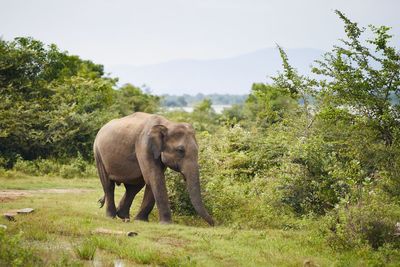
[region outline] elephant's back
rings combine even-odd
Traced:
[[[143,113],[134,113],[134,114],[118,119],[111,120],[100,129],[95,139],[94,146],[94,153],[99,155],[103,163],[108,174],[115,177],[119,177],[132,175],[137,176],[136,171],[140,170],[137,163],[135,147],[136,142],[146,128],[146,126],[154,115]]]
[[[126,146],[130,144],[134,144],[136,140],[135,140],[142,130],[146,120],[143,120],[143,115],[135,113],[134,114],[118,119],[114,119],[105,124],[99,131],[95,139],[94,146],[101,150],[103,150],[105,146],[111,146],[117,147],[122,146]]]
[[[140,132],[147,127],[145,126],[151,126],[157,124],[167,124],[170,122],[162,116],[158,115],[141,112],[136,112],[132,114],[118,119],[114,119],[105,124],[99,131],[96,138],[104,134],[109,134],[107,133],[112,132],[120,137],[124,135],[135,135]]]

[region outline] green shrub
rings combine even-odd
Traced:
[[[94,162],[92,163],[90,162],[86,164],[85,170],[82,175],[81,178],[84,178],[97,177],[98,173],[97,172],[97,168]]]
[[[61,169],[60,170],[60,174],[62,178],[67,179],[71,179],[77,177],[81,174],[80,170],[74,166],[70,165],[62,165]]]
[[[39,159],[34,161],[35,165],[36,165],[37,171],[40,175],[51,175],[58,174],[61,168],[60,163],[54,160],[48,159]]]
[[[97,176],[97,170],[94,163],[86,161],[78,152],[78,156],[70,160],[69,164],[67,164],[71,167],[70,169],[76,175],[73,177],[80,177],[84,178]]]
[[[6,232],[2,229],[0,229],[0,266],[39,266],[43,264],[39,258],[32,249],[28,248],[22,243],[21,238],[21,234],[16,235],[12,236]]]
[[[26,174],[35,176],[39,174],[39,172],[37,167],[34,161],[28,161],[24,160],[20,157],[19,156],[13,167],[14,170],[21,172]]]
[[[385,163],[381,167],[381,171],[375,175],[381,180],[379,186],[388,194],[397,201],[400,202],[400,178],[399,180],[400,174],[400,145],[396,144],[391,147],[387,148],[384,150],[380,149],[379,153],[376,155],[380,157],[380,162]]]
[[[375,144],[369,132],[361,127],[362,125],[356,127],[352,124],[347,125],[337,122],[327,121],[317,118],[315,129],[309,132],[307,136],[300,138],[290,146],[288,155],[283,158],[278,179],[280,184],[279,188],[282,192],[282,201],[291,207],[296,214],[302,215],[311,213],[323,215],[334,207],[342,198],[349,197],[354,201],[359,200],[361,190],[366,186],[377,184],[377,175],[382,167],[377,159],[379,155],[378,151],[379,144]]]
[[[5,168],[9,165],[10,159],[7,158],[3,156],[0,156],[0,168]]]
[[[191,203],[189,195],[186,188],[186,184],[181,174],[168,169],[166,173],[167,180],[166,178],[169,199],[172,211],[177,214],[182,215],[192,215],[196,214],[196,213]]]
[[[324,225],[323,232],[330,246],[340,249],[359,248],[367,245],[374,249],[377,249],[384,246],[400,249],[400,237],[395,235],[396,231],[396,225],[400,220],[400,206],[386,199],[373,194],[377,193],[372,191],[368,194],[366,194],[365,199],[354,204],[350,204],[344,200],[325,218],[326,224]]]
[[[82,156],[79,153],[77,157],[64,160],[48,159],[38,159],[30,161],[24,160],[20,157],[17,160],[12,170],[21,173],[34,176],[50,175],[53,176],[60,176],[67,179],[78,178],[97,177],[97,170],[94,163],[84,160]]]
[[[84,161],[80,154],[79,153],[78,157],[72,159],[68,162],[69,163],[61,166],[60,173],[61,177],[65,178],[66,179],[76,178],[80,177],[85,173],[86,169],[87,162]]]
[[[283,227],[293,223],[288,209],[275,200],[276,195],[273,191],[276,186],[275,174],[272,170],[276,171],[281,163],[280,159],[287,149],[284,142],[286,139],[272,134],[265,137],[264,133],[255,130],[251,132],[239,126],[232,127],[221,127],[218,132],[212,135],[207,132],[201,132],[197,134],[200,151],[199,152],[200,176],[202,195],[205,205],[218,224],[237,226],[242,228]],[[186,189],[186,185],[180,174],[170,171],[166,175],[170,202],[172,210],[177,214],[186,216],[195,214]]]

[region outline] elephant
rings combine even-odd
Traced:
[[[115,218],[117,216],[122,219],[129,221],[130,217],[130,208],[136,194],[145,186],[144,195],[140,209],[134,220],[148,221],[148,217],[155,204],[157,205],[160,223],[167,224],[172,222],[171,212],[164,173],[167,167],[182,174],[185,181],[191,202],[196,211],[209,225],[213,226],[214,222],[204,206],[201,196],[200,189],[198,155],[198,146],[195,136],[195,130],[190,124],[172,122],[162,116],[140,112],[136,112],[128,116],[112,120],[104,125],[97,134],[93,147],[98,174],[104,191],[104,196],[99,200],[101,208],[106,203],[106,216]],[[119,185],[123,183],[126,190],[117,208],[114,201],[114,194],[115,184]]]

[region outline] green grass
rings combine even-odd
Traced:
[[[97,179],[65,179],[54,177],[36,177],[22,176],[20,177],[0,177],[0,189],[77,188],[86,188],[94,190],[78,194],[74,193],[60,194],[41,193],[1,203],[0,212],[18,208],[31,207],[35,209],[34,213],[27,215],[19,215],[16,222],[9,222],[4,218],[0,218],[0,224],[7,224],[6,237],[11,238],[19,236],[24,255],[31,253],[39,257],[43,264],[48,266],[87,265],[92,259],[102,262],[105,266],[112,265],[115,260],[122,260],[125,266],[139,264],[169,266],[302,266],[307,261],[318,266],[355,266],[378,265],[385,260],[387,265],[397,265],[389,259],[383,259],[382,253],[365,250],[342,252],[335,252],[327,246],[322,237],[318,236],[313,229],[289,230],[266,229],[262,230],[242,230],[219,226],[211,228],[199,219],[187,220],[183,217],[173,216],[180,224],[158,225],[157,212],[153,211],[149,223],[137,222],[123,223],[122,220],[106,218],[104,209],[99,209],[96,201],[102,194],[100,183]],[[136,231],[138,235],[133,237],[92,234],[92,231],[99,227],[122,231]],[[141,192],[135,200],[131,211],[132,215],[138,210],[142,196]],[[117,187],[116,200],[119,201],[124,187]]]
[[[26,174],[16,171],[5,171],[0,169],[0,182],[1,180],[0,190],[5,189],[13,189],[20,190],[18,189],[31,190],[39,189],[62,188],[67,188],[96,189],[100,189],[99,187],[100,185],[98,179],[91,178],[83,179],[64,179],[60,177],[46,176],[30,176]]]
[[[98,246],[97,247],[97,242],[95,239],[91,238],[88,238],[85,240],[80,244],[78,244],[74,246],[74,250],[79,259],[86,260],[93,260],[94,258],[95,253]]]

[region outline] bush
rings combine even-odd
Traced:
[[[72,165],[62,165],[62,166],[60,170],[60,174],[62,178],[66,179],[70,179],[78,177],[81,173],[79,169]]]
[[[326,223],[322,232],[326,235],[329,246],[340,249],[359,248],[367,245],[376,250],[377,249],[384,246],[398,249],[400,246],[400,236],[395,236],[396,228],[396,224],[400,219],[400,207],[396,204],[387,199],[378,198],[373,191],[367,194],[364,200],[360,201],[355,204],[350,204],[344,200],[325,218]]]
[[[39,266],[43,264],[39,258],[35,254],[33,250],[24,246],[21,241],[21,234],[12,236],[6,232],[2,229],[0,229],[0,266]]]
[[[334,207],[342,198],[349,197],[353,202],[359,200],[362,189],[367,186],[376,186],[382,176],[386,171],[389,157],[385,157],[387,148],[375,139],[374,133],[366,128],[362,119],[344,110],[322,110],[315,118],[313,127],[308,129],[307,135],[298,134],[299,138],[288,146],[289,152],[281,159],[280,172],[277,178],[280,184],[279,190],[281,191],[282,201],[293,209],[296,214],[301,215],[313,213],[314,214],[323,215]]]
[[[38,168],[37,167],[34,161],[25,161],[20,157],[18,157],[18,158],[14,165],[13,169],[16,171],[17,171],[30,175],[35,176],[39,174]]]
[[[95,167],[94,168],[94,163],[90,163],[84,160],[82,156],[78,153],[78,157],[71,159],[68,164],[62,165],[62,166],[60,170],[60,175],[64,178],[68,179],[73,178],[81,178],[94,177],[97,175],[97,171]]]
[[[200,151],[199,150],[200,177],[203,198],[206,207],[219,224],[244,228],[283,227],[294,224],[288,209],[275,199],[274,189],[276,185],[275,173],[281,163],[280,159],[287,149],[284,143],[286,139],[272,134],[265,137],[263,133],[256,130],[252,132],[239,126],[232,127],[222,127],[213,135],[203,132],[197,134]],[[195,214],[186,189],[186,185],[180,174],[168,170],[166,176],[170,202],[172,210],[177,214],[186,216]]]
[[[54,160],[46,159],[39,159],[34,161],[37,171],[38,174],[43,175],[47,175],[56,174],[60,171],[61,165],[60,163]]]
[[[321,215],[333,208],[339,202],[340,198],[345,196],[349,192],[353,177],[359,174],[357,168],[351,168],[352,161],[344,166],[338,159],[331,144],[318,137],[315,137],[298,143],[292,148],[290,153],[281,166],[281,171],[278,175],[278,179],[280,183],[279,190],[281,190],[282,202],[291,207],[295,213],[301,215],[311,213]],[[355,160],[356,167],[358,166]]]
[[[192,215],[196,214],[192,204],[191,203],[189,195],[186,188],[186,184],[181,174],[168,169],[166,173],[167,180],[166,178],[169,200],[170,201],[171,209],[174,213],[181,215]]]
[[[12,170],[29,175],[34,176],[48,175],[55,176],[60,176],[67,179],[78,178],[97,177],[97,170],[94,163],[84,160],[82,156],[79,153],[77,157],[66,160],[44,159],[40,159],[29,161],[23,160],[19,156]]]

